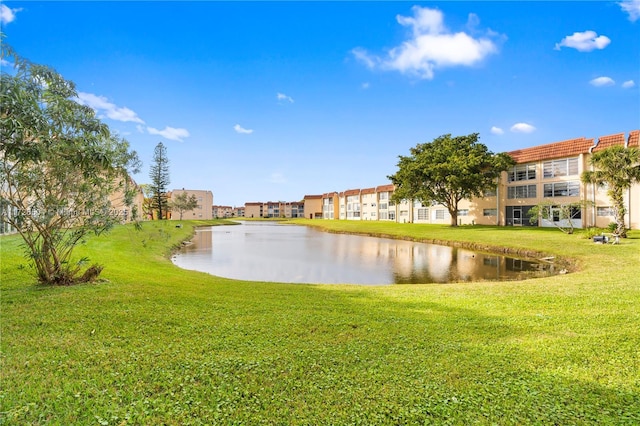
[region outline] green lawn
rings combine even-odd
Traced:
[[[376,287],[341,285],[294,285],[229,280],[175,268],[168,259],[169,251],[192,234],[195,221],[177,229],[174,222],[147,222],[139,232],[130,226],[120,226],[106,236],[92,239],[76,253],[105,265],[101,282],[70,287],[43,287],[36,284],[15,235],[0,237],[1,343],[0,424],[120,425],[257,424],[309,425],[322,424],[504,424],[509,425],[640,424],[640,231],[633,231],[621,245],[597,245],[580,235],[566,235],[554,229],[475,227],[452,228],[428,225],[298,220],[302,224],[322,226],[334,232],[354,232],[433,241],[456,241],[483,247],[503,247],[522,252],[534,251],[571,260],[572,273],[522,282],[403,285]]]

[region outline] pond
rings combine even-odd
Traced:
[[[206,272],[217,276],[242,280],[297,283],[382,285],[420,283],[444,283],[477,281],[518,280],[555,274],[553,264],[506,257],[501,255],[476,252],[461,248],[391,239],[354,235],[326,233],[309,227],[271,222],[247,222],[231,226],[216,226],[198,229],[192,243],[173,256],[172,261],[181,268]]]

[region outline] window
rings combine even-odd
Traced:
[[[610,216],[614,216],[614,212],[612,208],[613,207],[606,206],[608,207],[597,207],[597,216],[605,216],[609,217]]]
[[[495,209],[483,209],[483,216],[497,216],[497,209],[493,208]]]
[[[407,217],[409,214],[410,213],[406,210],[401,210],[400,212],[400,216],[403,217]]]
[[[421,208],[417,210],[417,219],[420,220],[427,220],[428,218],[428,216],[429,210],[425,208]]]
[[[435,212],[435,219],[438,220],[444,220],[445,218],[445,210],[441,209],[437,209]]]
[[[394,211],[390,211],[389,214],[389,219],[391,220],[395,220],[395,213]]]
[[[388,215],[387,212],[380,212],[379,217],[382,220],[386,220],[388,219]]]
[[[534,162],[530,164],[520,164],[513,167],[508,173],[508,181],[510,182],[519,181],[532,180],[536,179],[536,166]]]
[[[483,192],[483,196],[486,197],[493,197],[497,194],[495,189],[491,189],[493,190],[486,190]]]
[[[379,199],[382,200],[386,200],[390,197],[387,196],[389,195],[388,192],[381,192],[379,195]]]
[[[575,181],[571,181],[569,182],[560,182],[548,184],[544,184],[544,197],[557,197],[576,196],[580,196],[580,187],[579,182]]]
[[[458,216],[468,216],[469,214],[469,210],[467,209],[461,209],[459,210],[458,211]]]
[[[507,188],[507,198],[511,199],[530,198],[534,198],[537,196],[536,185],[523,185],[521,186],[515,186]]]
[[[544,178],[549,178],[565,176],[572,176],[578,174],[578,158],[577,157],[573,158],[549,161],[543,163],[543,174]]]
[[[385,203],[381,203],[380,205],[380,209],[382,210],[386,210],[387,208],[387,204]]]

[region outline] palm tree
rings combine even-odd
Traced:
[[[621,237],[626,238],[626,228],[624,222],[624,217],[626,213],[626,209],[624,203],[624,191],[628,189],[635,183],[640,181],[640,150],[634,147],[626,148],[618,145],[593,153],[590,159],[590,163],[596,170],[583,172],[581,179],[585,183],[592,183],[601,186],[607,186],[607,194],[612,201],[616,225],[617,225],[615,233]]]

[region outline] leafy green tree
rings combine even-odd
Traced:
[[[161,141],[155,148],[153,160],[154,161],[150,169],[152,201],[151,204],[152,210],[157,212],[158,220],[165,219],[169,211],[168,196],[168,186],[170,182],[169,169],[169,160],[166,148]]]
[[[183,212],[195,209],[199,205],[196,197],[193,193],[190,197],[185,191],[173,196],[169,204],[171,210],[179,213],[180,220],[184,219],[183,218]]]
[[[100,234],[108,230],[121,219],[118,212],[112,209],[110,198],[116,193],[125,193],[125,203],[131,205],[133,190],[128,173],[137,171],[140,163],[135,152],[130,150],[127,142],[110,133],[109,128],[96,117],[93,110],[76,102],[77,96],[75,85],[50,68],[32,63],[19,57],[9,46],[2,44],[2,60],[13,60],[14,65],[12,73],[2,72],[0,91],[0,193],[3,205],[1,221],[14,227],[21,236],[40,282],[47,284],[71,284],[95,279],[103,268],[97,264],[85,269],[85,260],[72,262],[72,251],[89,234]]]
[[[574,222],[579,215],[581,209],[585,208],[589,203],[587,202],[560,203],[560,204],[547,201],[544,201],[531,208],[528,213],[530,217],[530,223],[535,224],[541,219],[545,220],[551,223],[561,231],[568,234],[573,234],[575,227]]]
[[[640,150],[634,147],[626,148],[619,146],[613,146],[600,151],[596,151],[590,158],[590,163],[596,170],[583,172],[581,178],[584,183],[592,183],[599,186],[606,186],[608,195],[612,202],[616,226],[615,233],[621,237],[626,238],[627,232],[624,222],[624,217],[627,212],[624,201],[624,191],[628,189],[634,184],[640,181]]]
[[[445,206],[450,213],[452,226],[457,226],[458,208],[460,200],[483,196],[484,192],[495,189],[501,173],[516,163],[506,153],[494,154],[483,144],[478,142],[479,134],[474,133],[469,135],[453,137],[449,134],[441,136],[428,143],[421,143],[410,149],[410,156],[399,156],[398,170],[394,175],[388,176],[396,188],[393,195],[393,201],[408,200],[416,200],[426,203],[436,202]]]

